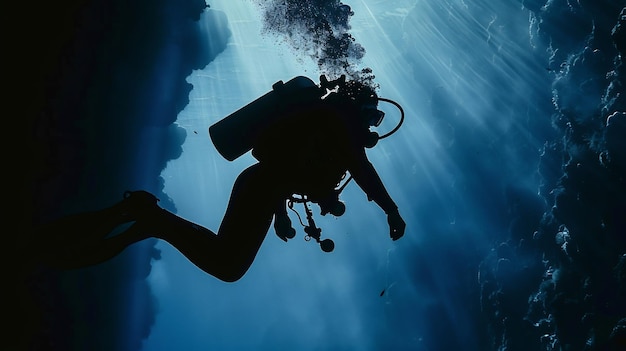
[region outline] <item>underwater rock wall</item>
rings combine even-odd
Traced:
[[[544,145],[539,171],[543,183],[538,191],[548,206],[535,233],[511,233],[482,263],[480,273],[482,311],[491,316],[488,326],[493,350],[622,350],[626,339],[626,176],[625,140],[626,130],[625,65],[626,8],[617,1],[555,1],[524,1],[523,5],[531,11],[530,29],[537,49],[546,51],[546,68],[552,75],[552,99],[555,109],[551,119],[558,136]]]
[[[164,181],[160,174],[168,162],[180,156],[187,132],[175,123],[178,113],[187,105],[192,87],[185,79],[195,70],[203,68],[225,49],[230,35],[225,13],[208,9],[204,0],[170,1],[94,1],[28,3],[28,26],[34,37],[20,37],[26,50],[14,50],[23,55],[26,77],[20,78],[30,85],[26,103],[21,104],[30,114],[19,115],[29,133],[27,153],[28,167],[19,170],[27,174],[20,181],[26,183],[21,195],[25,204],[20,215],[26,219],[18,231],[15,241],[51,234],[32,231],[35,226],[69,214],[98,209],[122,200],[125,190],[146,189],[158,195],[162,206],[174,211],[174,203],[163,191]],[[157,305],[147,279],[153,261],[161,258],[154,238],[133,246],[109,262],[93,267],[68,271],[39,267],[23,272],[15,267],[10,316],[13,321],[15,350],[138,350],[154,323]]]

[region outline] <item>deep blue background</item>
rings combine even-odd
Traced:
[[[408,103],[423,102],[418,124],[406,127],[410,134],[385,149],[390,159],[385,174],[398,174],[391,189],[399,189],[413,237],[399,242],[394,258],[403,264],[398,285],[381,283],[373,294],[391,303],[384,322],[363,317],[363,330],[385,330],[377,335],[366,335],[370,349],[445,350],[559,350],[610,349],[619,321],[626,316],[626,226],[625,222],[626,110],[624,95],[624,13],[621,1],[497,1],[417,1],[403,11],[393,12],[393,2],[371,4],[380,27],[401,55],[387,58],[398,67],[394,88],[385,77],[377,77],[383,91]],[[70,1],[62,5],[36,1],[12,13],[27,14],[25,28],[12,32],[10,62],[16,69],[11,72],[9,105],[14,107],[17,135],[14,147],[25,153],[14,160],[17,189],[16,218],[15,241],[32,236],[31,227],[73,212],[103,208],[120,200],[124,190],[141,188],[156,193],[164,207],[176,212],[177,207],[165,191],[167,181],[160,175],[170,161],[180,158],[192,131],[175,123],[194,87],[187,80],[194,70],[206,69],[226,50],[233,31],[244,24],[229,20],[237,15],[206,9],[203,1]],[[159,299],[146,279],[162,253],[153,239],[133,246],[111,262],[67,273],[40,266],[33,271],[21,271],[18,251],[9,265],[11,318],[18,344],[37,350],[140,350],[159,317]],[[291,332],[289,347],[300,349],[352,349],[340,332],[312,342]],[[439,149],[423,150],[425,135],[415,130],[428,130]],[[274,348],[284,336],[270,334],[258,348]],[[208,347],[178,343],[173,329],[172,344],[191,349]],[[318,1],[333,12],[339,3]],[[183,329],[196,328],[183,321],[172,321]],[[248,312],[233,315],[232,326]],[[376,51],[365,44],[366,57]],[[206,296],[207,305],[221,295]],[[383,70],[370,61],[374,74]],[[321,310],[320,316],[339,312]]]

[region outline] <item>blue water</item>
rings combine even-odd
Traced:
[[[341,193],[348,211],[341,218],[315,216],[325,235],[335,241],[336,249],[328,255],[306,240],[295,216],[297,237],[285,244],[270,231],[251,269],[238,283],[224,283],[200,271],[169,244],[153,240],[134,245],[112,261],[96,267],[53,275],[63,283],[48,283],[49,296],[41,300],[64,307],[45,311],[54,332],[41,335],[70,350],[343,350],[599,350],[610,343],[610,334],[626,313],[626,227],[624,221],[626,107],[624,97],[624,15],[620,1],[391,0],[319,1],[284,2],[293,7],[316,6],[333,15],[347,3],[353,12],[343,29],[363,51],[346,52],[349,73],[370,67],[381,96],[396,100],[406,111],[406,120],[398,132],[367,152],[408,225],[405,236],[397,242],[390,241],[385,215],[352,183]],[[231,163],[220,156],[208,137],[207,127],[270,90],[273,83],[303,74],[315,80],[337,67],[320,60],[320,47],[310,45],[317,37],[306,30],[289,39],[262,15],[272,2],[215,0],[204,10],[201,2],[164,0],[125,7],[118,2],[93,1],[77,18],[88,30],[75,32],[71,53],[82,65],[60,64],[60,82],[48,109],[60,117],[42,121],[42,129],[64,131],[43,136],[53,143],[54,167],[41,182],[37,216],[42,220],[85,209],[97,209],[119,200],[124,189],[145,189],[158,194],[162,206],[213,231],[219,226],[235,177],[255,160],[248,153]],[[382,106],[387,114],[379,132],[392,130],[400,116],[392,106]],[[285,137],[285,147],[298,148],[296,135]],[[60,206],[47,203],[45,198],[58,198]]]

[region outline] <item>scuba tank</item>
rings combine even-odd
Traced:
[[[249,151],[254,147],[259,136],[265,130],[281,120],[290,110],[298,108],[303,105],[319,101],[325,92],[321,89],[309,78],[302,76],[298,76],[285,83],[281,80],[275,83],[270,91],[209,127],[209,135],[218,152],[227,160],[232,161]]]

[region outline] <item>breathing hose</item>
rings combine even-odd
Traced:
[[[400,104],[393,100],[385,98],[378,97],[377,99],[380,101],[386,102],[391,104],[398,108],[399,112],[400,110],[401,116],[400,120],[398,123],[391,131],[380,136],[377,138],[380,140],[392,135],[393,134],[400,128],[403,123],[405,114],[403,109]]]

